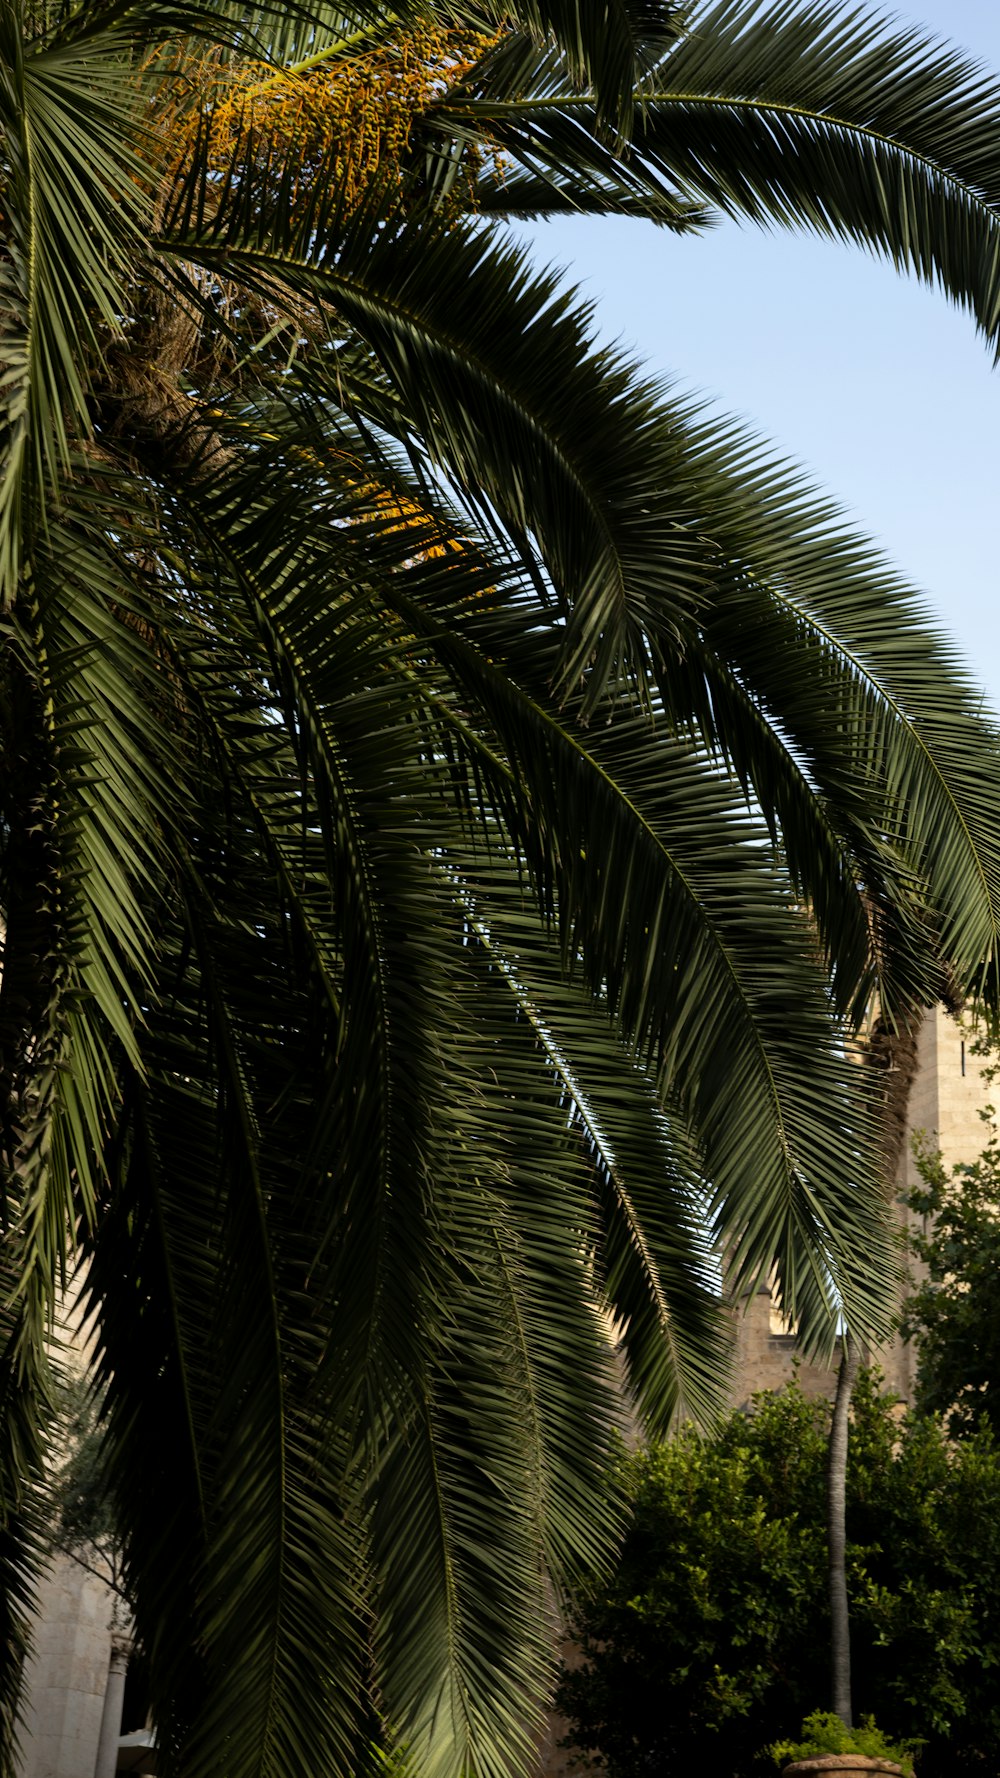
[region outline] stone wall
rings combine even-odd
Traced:
[[[927,1015],[919,1033],[916,1071],[909,1094],[906,1137],[898,1164],[895,1209],[904,1235],[916,1220],[902,1199],[919,1183],[911,1138],[918,1134],[931,1149],[940,1149],[946,1166],[976,1160],[989,1134],[982,1117],[990,1096],[982,1059],[974,1053],[974,1031],[939,1008]],[[765,1285],[754,1298],[733,1304],[736,1350],[731,1405],[742,1406],[756,1391],[780,1389],[795,1372],[807,1397],[833,1396],[837,1370],[808,1363],[797,1353],[794,1337],[782,1324]],[[906,1402],[912,1402],[915,1382],[916,1356],[913,1347],[896,1336],[886,1347],[872,1356],[885,1372],[886,1386]]]
[[[110,1588],[67,1556],[56,1556],[38,1587],[38,1616],[33,1630],[34,1652],[25,1673],[24,1718],[19,1761],[20,1778],[93,1778],[110,1660],[113,1594]]]
[[[907,1122],[908,1139],[899,1160],[898,1183],[900,1198],[919,1183],[911,1139],[917,1135],[932,1149],[939,1149],[946,1166],[973,1162],[981,1152],[990,1133],[983,1118],[992,1092],[984,1077],[984,1062],[974,1053],[975,1033],[965,1024],[952,1018],[940,1007],[926,1016],[918,1038],[918,1064],[909,1099]],[[894,1387],[904,1400],[912,1400],[917,1356],[913,1348],[897,1338],[881,1360]],[[905,1230],[913,1226],[915,1216],[899,1201],[900,1220]]]
[[[108,1584],[69,1555],[56,1554],[37,1586],[37,1613],[32,1628],[33,1653],[26,1666],[22,1696],[22,1725],[18,1762],[19,1778],[94,1778],[110,1664],[113,1626],[117,1596]],[[78,1291],[72,1291],[63,1302],[57,1332],[57,1362],[68,1376],[82,1376],[90,1354],[90,1342],[83,1320]]]
[[[755,1392],[780,1390],[795,1374],[804,1393],[811,1399],[832,1395],[835,1385],[835,1369],[807,1361],[798,1353],[795,1335],[785,1328],[765,1283],[753,1296],[735,1303],[732,1308],[735,1344],[735,1354],[730,1401],[732,1407],[743,1407]]]

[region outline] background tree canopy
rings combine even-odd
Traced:
[[[992,1116],[984,1122],[984,1149],[975,1162],[945,1168],[939,1154],[924,1146],[916,1154],[922,1182],[907,1201],[924,1221],[912,1236],[912,1248],[926,1271],[905,1302],[902,1324],[904,1336],[915,1341],[918,1355],[916,1398],[918,1408],[943,1418],[953,1436],[962,1437],[986,1425],[996,1432],[1000,1424],[1000,1323],[995,1286],[1000,1255],[1000,1145]]]
[[[776,1266],[782,1303],[814,1345],[829,1340],[837,1301],[859,1334],[884,1325],[891,1258],[873,1134],[880,1100],[849,1053],[876,990],[890,1027],[953,986],[988,989],[998,954],[1000,792],[995,729],[910,592],[793,470],[591,342],[588,310],[505,238],[504,219],[579,205],[696,228],[717,209],[864,242],[963,302],[994,349],[1000,340],[1000,87],[956,54],[837,5],[597,8],[587,0],[529,0],[507,9],[221,0],[11,0],[0,8],[0,902],[0,1170],[6,1202],[0,1365],[1,1592],[10,1605],[0,1708],[11,1722],[30,1543],[21,1515],[46,1413],[45,1330],[77,1256],[93,1322],[108,1471],[168,1778],[350,1771],[371,1715],[391,1720],[427,1778],[523,1764],[550,1674],[548,1593],[610,1548],[617,1522],[599,1487],[617,1405],[605,1316],[618,1316],[630,1385],[651,1427],[716,1407],[726,1358],[714,1256],[728,1239],[737,1286]]]
[[[802,1719],[826,1700],[829,1637],[824,1494],[828,1404],[809,1404],[794,1385],[776,1396],[756,1396],[751,1414],[733,1414],[716,1442],[690,1432],[629,1459],[622,1468],[631,1512],[622,1556],[610,1581],[597,1579],[577,1597],[584,1666],[564,1674],[559,1693],[576,1741],[615,1778],[687,1772],[698,1762],[735,1777],[775,1770],[760,1750],[777,1739],[797,1737]],[[1000,1719],[993,1673],[1000,1655],[1000,1454],[985,1428],[955,1447],[931,1420],[900,1416],[891,1398],[879,1394],[877,1374],[863,1372],[856,1390],[847,1481],[848,1568],[855,1703],[859,1715],[872,1714],[892,1740],[921,1736],[920,1777],[994,1769],[1000,1755]]]

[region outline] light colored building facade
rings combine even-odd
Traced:
[[[38,1590],[38,1613],[33,1635],[34,1650],[26,1672],[21,1761],[22,1778],[94,1778],[112,1653],[112,1624],[114,1596],[108,1586],[69,1556],[56,1555]]]
[[[116,1772],[151,1770],[150,1735],[143,1733],[144,1723],[121,1722],[131,1641],[128,1613],[121,1596],[103,1575],[110,1570],[106,1554],[97,1548],[73,1554],[54,1553],[36,1588],[37,1610],[32,1629],[32,1652],[26,1665],[21,1699],[22,1721],[18,1762],[20,1778],[115,1778]],[[58,1362],[67,1378],[82,1377],[88,1357],[88,1341],[76,1296],[66,1301],[58,1332]],[[121,1740],[122,1727],[141,1731]]]
[[[915,1136],[930,1150],[939,1150],[946,1167],[974,1161],[983,1149],[989,1133],[984,1122],[991,1100],[991,1086],[974,1031],[939,1007],[927,1015],[918,1034],[916,1065],[908,1096],[905,1135],[900,1148],[896,1179],[895,1206],[903,1236],[912,1228],[914,1217],[904,1200],[919,1182],[913,1142]],[[797,1351],[794,1336],[784,1324],[766,1286],[762,1286],[753,1299],[734,1304],[735,1354],[732,1405],[742,1405],[754,1392],[781,1388],[795,1372],[806,1396],[833,1395],[835,1371],[805,1361]],[[907,1403],[913,1400],[917,1356],[913,1347],[896,1336],[888,1347],[874,1355],[885,1374],[886,1386]],[[995,1091],[1000,1104],[1000,1079]]]

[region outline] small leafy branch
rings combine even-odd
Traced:
[[[122,1544],[107,1488],[101,1446],[101,1401],[83,1379],[65,1372],[56,1384],[56,1413],[50,1444],[52,1459],[47,1487],[47,1503],[52,1550],[65,1555],[106,1584],[125,1605]]]

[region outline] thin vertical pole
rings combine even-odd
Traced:
[[[849,1409],[858,1366],[858,1348],[845,1331],[842,1341],[842,1353],[829,1436],[827,1487],[829,1581],[831,1620],[831,1651],[832,1709],[849,1729],[852,1725],[850,1634],[846,1573],[846,1475],[849,1434]]]
[[[113,1632],[108,1676],[105,1694],[94,1778],[115,1778],[123,1709],[126,1677],[131,1644],[130,1639]]]

